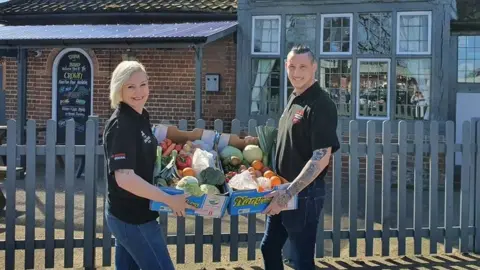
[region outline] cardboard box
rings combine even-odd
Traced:
[[[236,191],[231,191],[229,200],[228,211],[229,215],[241,215],[246,214],[261,213],[266,209],[272,199],[263,197],[273,191],[259,192],[256,190],[234,190]],[[294,196],[289,202],[286,209],[284,211],[297,209],[297,196]],[[284,184],[274,189],[285,189],[288,187],[289,183],[288,184]]]
[[[187,202],[192,205],[196,206],[198,208],[197,210],[187,209],[186,212],[187,215],[195,215],[207,217],[218,218],[223,217],[226,212],[228,205],[229,199],[229,195],[226,187],[225,186],[224,191],[221,195],[208,195],[206,194],[198,197],[192,196],[187,197]],[[150,204],[150,209],[154,211],[165,212],[171,213],[172,211],[166,204],[161,202],[151,201]],[[179,190],[173,187],[161,187],[161,189],[168,194],[182,194],[185,192],[183,190]]]

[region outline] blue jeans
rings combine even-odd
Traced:
[[[315,264],[314,259],[317,228],[323,206],[324,198],[324,194],[323,185],[314,183],[300,194],[298,198],[298,209],[283,211],[276,216],[267,216],[265,233],[260,246],[261,251],[263,255],[265,270],[283,270],[284,268],[282,257],[282,249],[287,239],[289,239],[293,264],[296,270],[315,270]]]
[[[126,223],[106,212],[106,219],[108,227],[115,238],[115,269],[120,270],[135,270],[139,269],[148,270],[175,270],[167,248],[166,243],[162,235],[161,228],[156,220],[143,224],[138,225]]]

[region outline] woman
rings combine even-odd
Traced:
[[[115,269],[152,269],[173,270],[174,266],[169,255],[165,240],[162,235],[160,226],[157,221],[158,213],[149,210],[149,201],[153,200],[166,203],[177,216],[185,216],[185,208],[192,208],[186,204],[186,195],[169,195],[152,185],[154,165],[156,156],[157,141],[152,132],[148,113],[144,107],[149,95],[148,79],[144,66],[136,61],[124,61],[119,64],[113,72],[110,87],[110,96],[111,106],[115,111],[105,125],[104,138],[105,157],[108,171],[108,194],[105,214],[108,227],[116,239]]]

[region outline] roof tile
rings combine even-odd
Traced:
[[[231,13],[235,13],[237,8],[237,0],[86,0],[82,1],[64,0],[12,0],[8,2],[0,4],[0,13],[6,15],[31,14],[73,13],[83,13],[88,12],[92,13],[105,12],[208,12]]]

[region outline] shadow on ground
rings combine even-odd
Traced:
[[[480,256],[467,254],[455,254],[451,255],[421,256],[410,256],[391,258],[352,259],[339,259],[327,258],[318,260],[317,263],[316,269],[434,269],[438,267],[438,269],[480,269]],[[264,270],[263,266],[251,265],[252,266],[229,267],[215,267],[213,266],[209,268],[201,267],[194,269],[201,270]],[[286,269],[292,269],[287,267],[286,267]]]

